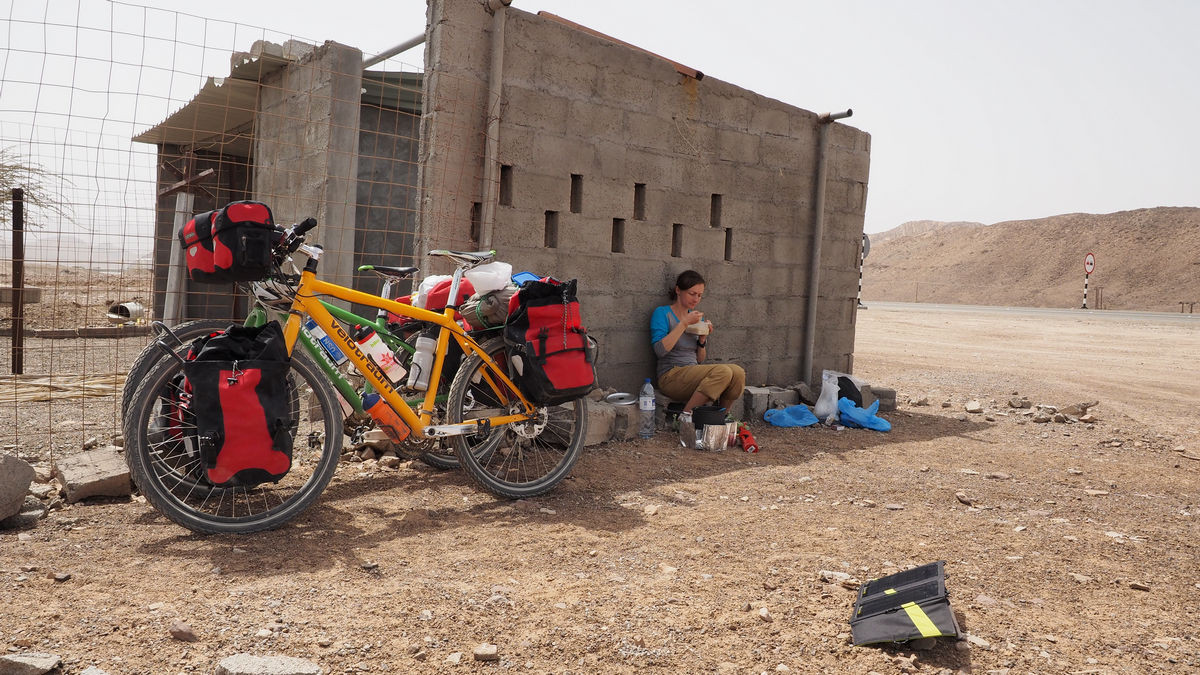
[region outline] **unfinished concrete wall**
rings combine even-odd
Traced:
[[[255,198],[270,203],[278,223],[290,223],[312,216],[320,222],[314,238],[328,251],[321,264],[321,277],[333,283],[352,285],[354,280],[354,249],[358,159],[359,123],[362,81],[362,54],[359,50],[328,41],[303,56],[298,62],[263,77],[256,120],[254,190]]]
[[[500,115],[498,204],[492,246],[515,267],[563,278],[579,277],[585,322],[601,343],[601,383],[630,392],[654,369],[647,322],[654,307],[668,302],[666,292],[679,272],[692,267],[708,279],[703,309],[716,327],[709,351],[711,360],[743,363],[750,384],[818,381],[821,369],[852,369],[857,268],[869,166],[870,135],[840,123],[831,128],[817,326],[812,373],[801,373],[813,227],[818,120],[815,114],[714,79],[687,77],[661,58],[510,7],[506,12]],[[481,199],[492,18],[480,3],[431,0],[426,66],[426,114],[423,155],[421,246],[474,246],[472,218]],[[462,194],[446,195],[447,176],[461,177]]]

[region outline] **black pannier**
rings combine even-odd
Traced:
[[[253,201],[236,201],[219,210],[199,214],[185,224],[178,234],[184,250],[189,277],[193,281],[203,283],[224,283],[260,280],[269,275],[272,265],[272,249],[276,238],[274,221],[270,208],[264,203]]]
[[[264,482],[280,480],[290,470],[294,424],[288,376],[290,363],[281,326],[276,320],[259,327],[230,326],[227,330],[199,338],[191,344],[184,369],[191,395],[191,410],[195,417],[199,447],[207,481],[218,487],[250,487]]]

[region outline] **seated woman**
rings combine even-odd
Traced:
[[[720,364],[702,365],[706,358],[707,341],[712,337],[712,323],[703,319],[703,313],[694,311],[704,294],[705,284],[703,277],[696,271],[690,270],[680,273],[670,295],[673,304],[659,307],[653,312],[650,324],[652,345],[658,359],[657,372],[659,390],[672,399],[686,402],[684,412],[691,412],[694,407],[715,401],[721,406],[727,408],[742,395],[745,381],[745,373],[742,367],[734,364]]]

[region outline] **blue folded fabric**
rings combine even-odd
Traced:
[[[764,420],[775,426],[782,427],[803,427],[815,425],[820,421],[803,403],[784,408],[767,410],[764,414]]]
[[[865,410],[859,407],[849,399],[844,397],[839,399],[838,406],[840,422],[846,427],[863,428],[884,432],[891,431],[891,424],[886,420],[877,416],[880,401],[876,400]]]

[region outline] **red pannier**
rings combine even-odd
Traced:
[[[198,283],[225,283],[260,280],[267,277],[272,267],[272,251],[276,238],[273,216],[268,206],[260,202],[250,201],[231,202],[220,210],[198,214],[177,233],[184,249],[189,278]]]
[[[577,280],[559,282],[551,278],[526,282],[510,300],[509,313],[504,332],[514,381],[525,395],[538,405],[557,405],[583,397],[596,387],[596,342],[588,336],[582,324],[576,292]]]
[[[191,394],[191,410],[195,417],[199,449],[207,481],[217,487],[250,487],[266,482],[278,482],[291,468],[294,425],[288,379],[290,363],[281,326],[276,320],[259,327],[230,326],[227,330],[204,336],[193,342],[183,368]]]

